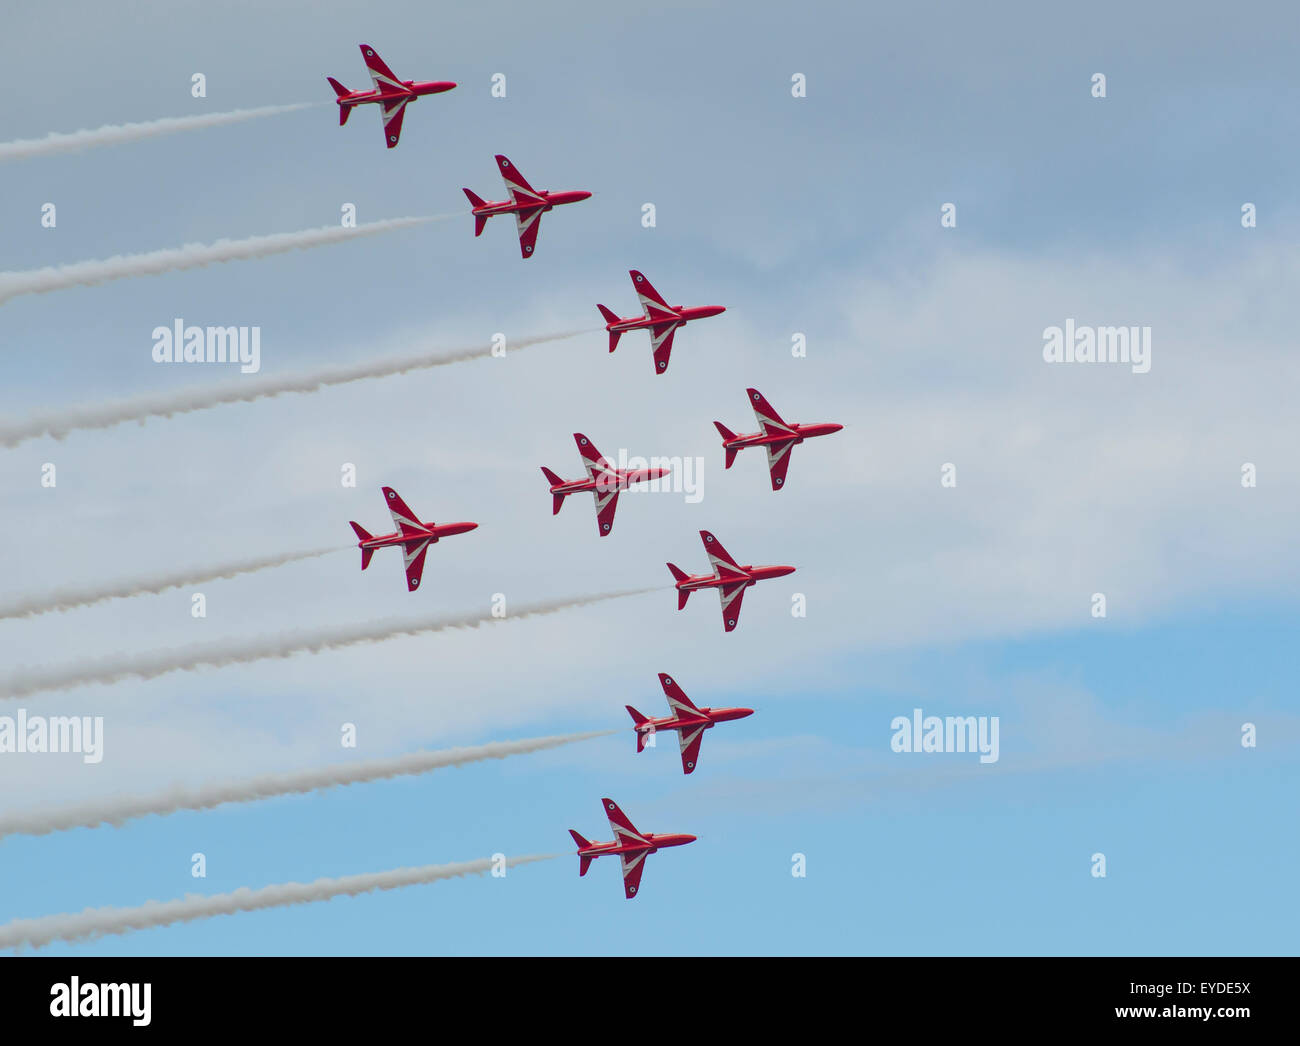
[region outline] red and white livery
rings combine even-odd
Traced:
[[[612,800],[606,797],[602,801],[615,841],[605,843],[591,842],[574,830],[568,830],[578,847],[577,854],[580,859],[579,875],[585,877],[593,859],[601,856],[616,855],[620,857],[626,898],[630,899],[637,895],[646,857],[662,848],[680,846],[696,841],[697,836],[685,834],[660,834],[640,832]]]
[[[726,311],[724,306],[669,306],[641,272],[630,269],[629,274],[645,315],[638,317],[621,318],[604,305],[596,306],[606,322],[606,329],[609,335],[609,352],[614,352],[622,335],[628,331],[644,329],[649,330],[656,374],[662,374],[667,370],[676,330],[691,321],[716,316]]]
[[[407,105],[422,96],[446,92],[458,87],[454,81],[400,81],[373,48],[361,43],[360,49],[373,83],[373,91],[351,91],[334,78],[326,77],[336,94],[340,126],[345,125],[353,108],[365,104],[376,104],[380,106],[386,144],[389,149],[396,147],[400,138],[404,113]]]
[[[400,546],[403,552],[408,591],[413,593],[420,584],[428,546],[445,537],[466,533],[479,527],[476,522],[461,522],[441,524],[421,522],[392,488],[382,487],[383,492],[397,530],[391,534],[376,536],[371,534],[353,520],[350,524],[359,539],[358,546],[361,550],[361,567],[363,572],[369,565],[375,549],[391,546]]]
[[[544,465],[541,470],[550,485],[549,490],[553,497],[553,515],[558,514],[567,495],[590,492],[594,495],[599,536],[606,536],[611,532],[620,492],[633,483],[658,479],[669,474],[671,470],[665,467],[620,470],[608,462],[583,433],[574,433],[573,437],[588,474],[587,479],[566,481]]]
[[[691,591],[715,587],[719,593],[725,632],[731,632],[737,626],[745,590],[759,581],[789,575],[795,571],[796,567],[783,565],[756,566],[752,565],[738,565],[710,532],[701,529],[699,533],[713,569],[714,574],[690,575],[671,563],[666,564],[674,578],[678,596],[678,610],[684,609]]]
[[[760,446],[766,449],[772,489],[781,490],[785,483],[792,447],[808,438],[831,434],[842,430],[843,425],[832,423],[802,424],[785,422],[757,389],[749,388],[747,392],[760,428],[759,433],[738,435],[716,420],[715,426],[722,437],[725,454],[725,467],[730,470],[740,449]]]
[[[624,706],[632,717],[637,740],[637,753],[643,751],[648,740],[661,730],[678,731],[683,774],[691,774],[697,766],[703,733],[720,722],[725,722],[746,718],[754,713],[750,708],[702,708],[695,706],[679,686],[668,674],[658,673],[671,713],[668,717],[645,717],[630,705]]]
[[[542,214],[558,206],[582,201],[590,198],[592,192],[580,190],[552,192],[534,189],[512,163],[502,154],[494,157],[511,199],[497,202],[486,201],[467,188],[462,188],[471,205],[475,221],[475,237],[481,235],[489,217],[502,214],[515,214],[522,257],[526,259],[533,256]]]

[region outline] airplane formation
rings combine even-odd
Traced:
[[[612,354],[626,332],[648,331],[655,375],[663,375],[668,367],[677,331],[692,322],[723,314],[724,305],[670,306],[641,271],[628,270],[643,314],[624,318],[602,304],[598,305]],[[534,257],[542,216],[557,207],[590,199],[587,190],[537,191],[505,154],[494,156],[509,198],[488,202],[468,188],[462,190],[470,204],[475,238],[482,235],[491,216],[514,215],[521,257]],[[572,434],[587,476],[569,481],[542,465],[555,516],[569,495],[593,494],[598,537],[611,534],[620,493],[635,484],[658,480],[671,473],[667,467],[620,469],[610,463],[585,434]],[[630,705],[625,706],[633,721],[637,754],[654,745],[658,731],[677,732],[683,773],[689,776],[697,767],[703,735],[714,726],[751,716],[754,709],[697,707],[670,675],[658,674],[669,709],[668,717],[646,717]],[[709,530],[700,531],[711,572],[692,576],[669,562],[680,610],[685,608],[691,592],[714,588],[720,597],[724,633],[737,628],[745,591],[756,583],[793,574],[793,565],[740,565]],[[731,469],[741,449],[760,446],[766,451],[772,491],[784,489],[793,447],[809,439],[839,432],[843,426],[835,423],[802,424],[786,422],[756,388],[746,389],[760,431],[737,435],[719,421],[713,423],[722,438],[726,469]],[[406,106],[418,98],[455,89],[454,81],[400,81],[372,47],[363,43],[359,48],[373,83],[372,91],[352,91],[331,77],[342,126],[357,105],[379,105],[387,149],[398,146]],[[382,487],[396,530],[377,537],[353,521],[364,572],[377,548],[396,547],[402,550],[408,593],[419,589],[429,545],[477,529],[475,522],[435,523],[421,521],[391,487]],[[601,800],[614,838],[609,842],[592,842],[570,828],[579,861],[579,876],[585,876],[596,857],[619,856],[626,898],[637,896],[648,855],[696,841],[695,835],[650,833],[638,830],[612,799]]]

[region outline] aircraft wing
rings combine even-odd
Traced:
[[[532,207],[515,212],[522,257],[526,259],[532,256],[540,227],[540,219],[543,212],[543,207]]]
[[[637,893],[644,869],[644,863],[648,852],[643,850],[633,853],[620,855],[622,862],[622,871],[625,889],[625,898],[632,899]]]
[[[615,487],[611,489],[596,490],[594,494],[597,513],[598,529],[600,536],[606,536],[611,532],[618,500],[619,490]]]
[[[671,711],[676,715],[686,718],[697,718],[701,716],[700,710],[693,703],[675,681],[665,673],[659,673],[660,680]]]
[[[608,474],[613,471],[609,463],[588,438],[580,433],[574,433],[574,439],[590,479],[600,480],[604,477],[609,479]]]
[[[663,373],[667,368],[672,348],[675,331],[678,325],[676,321],[672,321],[662,324],[657,324],[651,328],[651,345],[653,352],[656,373]]]
[[[729,632],[735,629],[738,623],[743,597],[747,585],[746,581],[740,581],[722,586],[718,589],[720,597],[724,627],[724,631]]]
[[[635,827],[617,805],[608,797],[602,801],[615,842],[621,845],[632,843],[648,844],[648,840]],[[644,860],[647,853],[646,848],[635,851],[620,853],[625,889],[625,895],[629,900],[636,895],[644,868]]]
[[[406,90],[405,86],[396,76],[372,47],[361,43],[360,49],[375,89],[381,92],[396,90]]]
[[[751,388],[747,390],[756,419],[764,434],[768,436],[792,434],[793,430],[792,426],[785,422],[758,390]]]
[[[739,581],[748,581],[748,576],[740,567],[720,543],[710,532],[701,530],[700,534],[711,565],[718,577],[725,579],[733,579]]]
[[[766,445],[768,464],[770,472],[772,489],[777,491],[783,487],[792,452],[793,439],[779,443]]]
[[[495,158],[504,183],[513,202],[518,206],[541,205],[545,202],[542,197],[527,181],[505,156],[498,154]]]
[[[405,97],[399,99],[389,100],[382,103],[382,118],[386,143],[387,147],[391,149],[397,145],[400,138],[405,109],[410,99]]]
[[[408,587],[408,592],[413,592],[418,588],[424,567],[426,554],[430,539],[419,540],[402,544],[405,559],[405,568]]]
[[[400,533],[404,535],[414,534],[423,532],[423,527],[418,519],[393,488],[383,487],[383,491],[395,525]]]
[[[686,775],[692,773],[697,763],[703,735],[707,727],[703,724],[687,728],[679,730],[679,740],[683,770]]]
[[[674,318],[678,316],[677,312],[670,307],[641,272],[634,270],[630,270],[630,274],[641,305],[647,318],[654,320]]]

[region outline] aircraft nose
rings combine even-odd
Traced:
[[[688,834],[684,834],[679,837],[683,845],[685,844],[697,841],[697,836]]]
[[[795,572],[796,568],[793,566],[786,565],[778,567],[776,576],[781,577],[786,576]]]
[[[737,718],[745,718],[750,716],[754,713],[754,709],[745,708],[737,709],[738,713]]]
[[[844,428],[843,424],[834,423],[832,424],[827,424],[825,427],[827,434],[832,434],[840,431]]]

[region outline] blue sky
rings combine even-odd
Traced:
[[[395,2],[378,19],[349,5],[138,4],[139,20],[76,4],[15,14],[9,93],[49,85],[5,114],[0,140],[197,112],[321,99],[321,107],[233,126],[2,167],[0,269],[17,270],[175,245],[333,224],[346,201],[366,220],[460,210],[462,185],[500,196],[492,154],[505,151],[537,187],[593,189],[594,199],[545,217],[536,257],[525,263],[501,218],[475,241],[469,216],[351,244],[8,301],[1,311],[4,416],[234,377],[152,364],[150,331],[161,323],[260,324],[265,373],[598,325],[594,303],[633,308],[627,268],[643,269],[672,302],[727,304],[728,313],[680,332],[669,373],[655,377],[643,335],[607,355],[602,331],[510,357],[25,445],[0,452],[8,594],[339,542],[329,557],[205,586],[208,618],[189,617],[190,589],[0,625],[6,665],[55,665],[90,656],[393,617],[667,582],[664,560],[702,569],[697,529],[710,528],[742,562],[795,563],[798,574],[750,590],[739,630],[726,636],[707,593],[677,615],[671,590],[479,632],[410,638],[345,651],[26,698],[29,712],[105,715],[106,758],[91,768],[69,757],[0,755],[0,810],[499,739],[628,725],[622,704],[663,714],[655,672],[670,671],[698,703],[758,710],[707,735],[698,772],[684,779],[671,745],[636,757],[631,731],[548,753],[302,797],[0,843],[1,920],[482,856],[565,851],[568,828],[607,838],[598,798],[611,794],[642,829],[698,834],[697,844],[652,857],[638,899],[625,902],[609,860],[579,881],[573,856],[489,877],[200,922],[48,950],[57,954],[1250,954],[1294,951],[1297,615],[1294,298],[1295,16],[1285,5],[1192,6],[1180,21],[1104,3],[1072,16],[1010,3],[992,13],[939,4],[886,11],[854,4],[665,5],[635,18],[586,2],[513,10],[485,34],[481,16]],[[575,430],[607,452],[703,456],[706,496],[628,495],[606,540],[576,499],[555,519],[537,465],[576,476]],[[383,523],[385,483],[425,518],[479,520],[480,530],[432,550],[421,592],[408,597],[391,552],[361,575],[345,522]],[[398,150],[385,151],[373,112],[337,128],[324,75],[364,87],[363,39],[403,77],[458,80],[458,90],[411,106]],[[774,495],[752,450],[724,473],[712,419],[746,431],[749,384],[793,421],[842,421],[843,433],[796,448],[787,489]],[[1153,327],[1152,373],[1043,364],[1042,328],[1065,322]],[[1000,717],[1001,759],[892,753],[890,720],[913,710]],[[339,749],[343,721],[358,724],[360,750]],[[339,486],[341,463],[358,466],[357,489]],[[1092,73],[1108,75],[1108,98],[1089,96]],[[1107,593],[1108,618],[1090,617],[1092,593]],[[194,71],[208,76],[208,98],[189,97]],[[1241,488],[1241,463],[1258,466],[1259,487]],[[58,465],[57,489],[39,487],[43,463]],[[39,227],[44,202],[58,205],[57,229]],[[790,357],[794,331],[808,335],[808,358]],[[790,98],[794,72],[808,75],[808,98]],[[1259,748],[1240,747],[1244,722],[1257,724]],[[207,855],[208,878],[190,878],[193,852]],[[943,463],[957,464],[958,487],[939,487]],[[792,593],[807,595],[808,618],[790,617]],[[1246,201],[1258,205],[1258,228],[1239,225]],[[507,98],[488,95],[495,72],[507,74]],[[656,203],[657,227],[640,227],[642,203]],[[807,855],[808,877],[791,877],[791,854]]]

